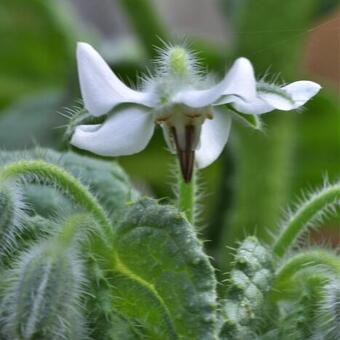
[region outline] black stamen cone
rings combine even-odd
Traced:
[[[184,180],[187,184],[191,181],[193,173],[194,162],[195,156],[195,152],[193,149],[194,127],[190,125],[185,127],[185,144],[184,148],[181,148],[178,142],[178,138],[176,130],[173,126],[172,130],[177,150],[177,155],[179,160],[181,172]]]
[[[188,183],[191,181],[193,172],[193,168],[195,152],[193,151],[185,152],[187,151],[179,151],[178,154],[182,175],[185,182]]]

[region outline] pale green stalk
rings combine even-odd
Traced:
[[[187,183],[182,178],[180,171],[178,171],[178,202],[177,204],[180,211],[184,213],[188,221],[192,224],[194,224],[195,220],[196,188],[196,177],[195,170],[191,182]]]
[[[284,256],[286,252],[298,237],[309,225],[314,219],[326,209],[340,201],[340,183],[339,183],[326,187],[318,193],[314,194],[291,216],[286,224],[283,228],[273,247],[273,250],[276,255],[280,257]]]

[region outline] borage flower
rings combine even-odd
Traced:
[[[157,124],[161,126],[166,143],[172,152],[177,153],[184,181],[190,182],[195,164],[199,168],[204,168],[216,160],[221,153],[228,139],[233,115],[237,115],[247,122],[243,114],[258,115],[275,109],[292,110],[301,106],[319,91],[320,85],[309,81],[299,81],[283,87],[256,81],[251,63],[245,57],[236,60],[221,82],[208,87],[208,77],[202,76],[194,57],[183,47],[172,47],[163,51],[158,63],[156,75],[146,80],[142,91],[133,90],[122,83],[96,51],[87,43],[78,43],[77,58],[80,86],[85,107],[93,117],[108,114],[104,123],[93,125],[81,125],[76,128],[71,140],[74,146],[105,156],[117,156],[134,154],[144,149],[150,140]]]

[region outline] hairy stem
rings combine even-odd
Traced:
[[[340,200],[340,182],[331,186],[326,187],[321,191],[311,196],[290,218],[282,230],[273,247],[273,251],[277,256],[282,257],[302,232],[307,227],[310,222],[329,206],[334,204]]]
[[[66,221],[62,227],[61,231],[60,232],[57,236],[57,240],[66,248],[70,246],[74,240],[75,236],[79,230],[79,228],[88,224],[90,220],[89,215],[85,213],[86,214],[75,214],[70,216]]]
[[[180,211],[184,213],[188,221],[192,224],[194,223],[195,205],[195,198],[196,190],[195,192],[196,182],[196,176],[194,172],[191,182],[188,183],[184,181],[182,177],[180,172],[179,171],[177,175],[178,177],[178,207]]]
[[[14,179],[17,177],[22,177],[26,180],[34,182],[36,179],[48,182],[59,186],[63,192],[67,193],[77,204],[81,205],[84,209],[92,214],[95,219],[103,228],[107,233],[111,234],[111,230],[112,230],[110,222],[103,209],[97,201],[85,187],[74,177],[59,167],[43,161],[19,161],[5,166],[0,172],[0,181],[5,181]]]

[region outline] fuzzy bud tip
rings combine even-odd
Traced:
[[[187,74],[188,70],[190,67],[190,61],[189,63],[190,58],[187,51],[184,48],[180,47],[174,47],[169,50],[169,67],[172,73],[173,73],[179,76],[183,76]]]

